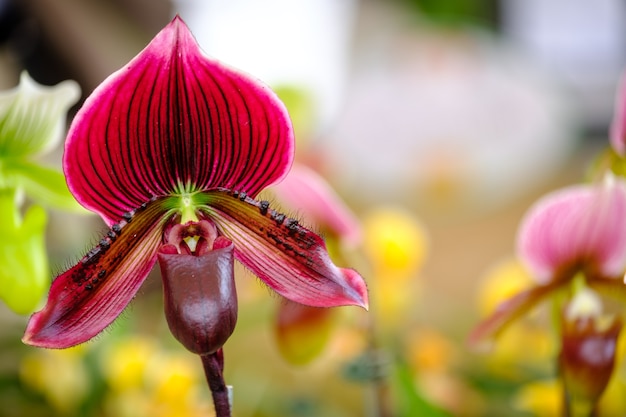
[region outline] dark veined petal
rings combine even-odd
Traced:
[[[297,220],[288,218],[284,215],[270,209],[267,201],[259,202],[250,198],[246,194],[221,189],[201,193],[207,206],[202,209],[215,223],[219,230],[235,243],[235,257],[270,287],[284,297],[295,302],[316,307],[330,307],[344,305],[356,305],[367,308],[368,304],[368,295],[366,285],[363,279],[356,271],[335,266],[330,259],[323,240],[316,234],[298,224]]]
[[[156,261],[157,250],[161,245],[164,224],[171,214],[164,207],[165,199],[153,201],[134,211],[127,213],[121,222],[113,225],[97,246],[88,252],[77,264],[55,279],[51,287],[45,307],[30,318],[23,340],[26,344],[50,348],[65,348],[85,342],[99,333],[119,315],[134,296]]]
[[[175,17],[131,62],[108,78],[92,93],[74,119],[69,131],[64,158],[64,168],[70,190],[85,207],[98,212],[110,225],[130,208],[135,207],[153,196],[167,195],[183,188],[190,191],[221,187],[244,190],[252,195],[283,177],[290,167],[293,157],[293,131],[285,107],[271,90],[260,82],[205,56],[185,24],[179,17]]]

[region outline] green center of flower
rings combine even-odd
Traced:
[[[193,194],[187,193],[183,193],[180,197],[179,201],[179,205],[181,216],[180,223],[184,224],[188,222],[197,222],[198,218],[196,212],[196,204],[194,204]]]

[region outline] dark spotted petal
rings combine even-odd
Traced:
[[[258,81],[205,56],[183,21],[178,16],[152,40],[145,49],[128,64],[105,80],[88,98],[71,125],[66,144],[64,168],[70,190],[85,207],[97,212],[111,225],[125,212],[154,196],[168,195],[181,190],[194,191],[218,187],[244,190],[253,195],[283,177],[290,167],[293,156],[293,132],[285,108],[272,91]]]
[[[134,296],[156,261],[156,254],[162,240],[162,229],[170,215],[163,199],[153,201],[143,208],[126,214],[123,221],[113,226],[96,247],[89,252],[73,267],[55,279],[51,287],[46,306],[32,316],[28,324],[23,340],[26,344],[50,348],[65,348],[87,341],[99,333],[119,315]]]
[[[325,244],[319,236],[298,224],[296,220],[287,218],[271,209],[267,202],[258,202],[241,193],[224,190],[214,190],[201,194],[207,207],[202,210],[215,222],[219,230],[235,243],[235,257],[270,287],[286,298],[299,303],[316,307],[330,307],[344,305],[356,305],[368,308],[368,297],[366,285],[363,279],[356,271],[335,266],[330,259]]]

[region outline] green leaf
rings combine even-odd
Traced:
[[[395,371],[393,374],[393,381],[397,396],[402,410],[400,415],[405,416],[440,417],[451,417],[451,414],[439,407],[431,403],[422,396],[420,392],[416,389],[412,372],[408,365],[403,360],[398,360],[395,367]]]
[[[53,169],[41,166],[31,162],[16,160],[6,160],[3,166],[3,174],[8,178],[10,183],[14,186],[22,189],[33,201],[44,206],[64,210],[82,213],[86,213],[86,211],[75,199],[69,191],[64,177],[62,173]]]
[[[0,230],[0,298],[15,312],[19,314],[30,314],[37,308],[49,286],[50,280],[44,233],[47,220],[46,211],[38,206],[31,206],[27,212],[22,222],[13,222],[10,218],[11,214],[5,212],[12,209],[9,204],[0,204],[0,216],[7,221]],[[6,193],[1,196],[4,200],[10,195]]]

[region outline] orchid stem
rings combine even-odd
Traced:
[[[221,350],[212,354],[200,355],[203,365],[208,384],[212,394],[216,417],[231,417],[230,391],[229,387],[226,386],[223,375],[223,358]]]

